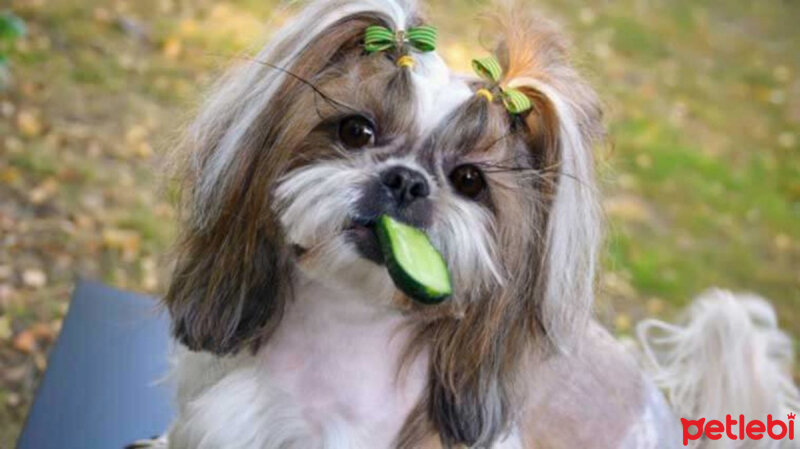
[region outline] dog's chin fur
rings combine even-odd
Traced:
[[[392,307],[392,302],[396,292],[396,288],[384,267],[366,259],[358,253],[352,242],[348,242],[344,236],[341,235],[324,243],[318,244],[314,247],[314,254],[307,253],[300,257],[297,266],[304,276],[353,298],[361,298],[378,307]]]
[[[323,0],[314,2],[276,35],[258,56],[224,76],[190,128],[177,154],[183,182],[183,231],[175,251],[175,270],[165,300],[179,345],[175,377],[178,387],[178,415],[169,433],[169,447],[179,449],[505,448],[671,448],[675,421],[655,387],[642,376],[633,359],[591,317],[595,260],[600,233],[591,148],[604,135],[598,99],[569,63],[566,45],[552,24],[534,18],[524,9],[503,8],[497,19],[498,40],[494,51],[505,72],[500,84],[526,94],[534,107],[523,114],[510,114],[500,100],[491,103],[474,92],[495,85],[452,73],[436,52],[414,53],[414,67],[399,68],[397,50],[368,54],[363,47],[364,30],[372,24],[403,30],[421,23],[414,0]],[[383,213],[424,230],[446,261],[455,287],[452,296],[439,305],[423,305],[401,293],[391,280],[370,236],[370,223]],[[361,148],[348,147],[338,133],[343,123],[355,115],[374,123],[375,139]],[[401,170],[425,188],[410,202],[394,195],[384,178],[391,170]],[[474,194],[459,190],[451,175],[466,164],[480,170],[487,187]]]

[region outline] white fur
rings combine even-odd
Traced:
[[[354,297],[351,292],[345,292],[308,280],[300,282],[296,298],[277,332],[266,346],[255,356],[244,354],[226,360],[186,351],[181,352],[175,380],[181,385],[179,416],[170,432],[170,448],[214,449],[219,448],[245,449],[296,448],[308,449],[387,448],[421,393],[425,381],[424,357],[418,359],[404,377],[397,378],[399,359],[410,329],[404,328],[404,319],[391,309],[375,307],[368,298]]]
[[[276,197],[283,227],[287,232],[289,241],[307,248],[313,248],[319,244],[338,235],[344,228],[354,212],[354,206],[360,195],[359,187],[373,175],[368,167],[359,168],[345,162],[338,162],[317,163],[293,172],[284,178],[276,190]]]
[[[626,436],[620,445],[620,449],[675,449],[679,447],[680,424],[667,404],[663,395],[656,387],[650,379],[645,379],[643,390],[644,403],[638,418],[633,421]]]
[[[496,250],[488,238],[494,232],[492,219],[484,208],[472,202],[466,201],[449,192],[443,192],[437,204],[437,219],[430,233],[432,240],[445,257],[451,270],[455,285],[469,286],[469,291],[465,292],[467,295],[481,292],[491,286],[504,285],[504,274],[498,266]]]
[[[753,295],[736,295],[722,290],[712,290],[700,296],[689,309],[684,327],[653,320],[647,320],[639,324],[637,331],[647,359],[651,376],[660,387],[666,390],[670,402],[679,416],[691,420],[700,418],[725,420],[727,414],[735,416],[743,413],[747,419],[765,419],[768,413],[785,419],[786,413],[800,411],[800,394],[792,379],[793,346],[790,338],[778,328],[774,310],[764,299]],[[730,441],[726,439],[713,445],[699,440],[693,447],[736,448],[756,449],[761,448],[796,447],[795,442],[787,440],[781,443],[766,438],[760,441]]]

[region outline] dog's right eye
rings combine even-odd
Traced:
[[[356,149],[370,145],[374,143],[375,135],[374,125],[370,120],[362,116],[350,116],[341,121],[339,128],[339,137],[342,143],[349,148]]]

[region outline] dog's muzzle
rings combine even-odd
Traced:
[[[386,214],[398,220],[422,229],[429,227],[432,217],[431,188],[427,177],[418,170],[402,165],[393,165],[383,170],[373,179],[364,185],[361,196],[356,205],[356,212],[346,230],[348,239],[354,244],[362,256],[378,264],[383,264],[383,258],[374,229],[375,220],[381,215]]]

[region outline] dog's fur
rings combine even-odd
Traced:
[[[596,252],[601,239],[591,149],[604,134],[598,97],[569,64],[566,43],[551,24],[532,17],[524,10],[508,10],[497,16],[498,40],[493,50],[505,69],[501,85],[522,90],[534,102],[532,111],[513,116],[499,103],[474,95],[486,82],[452,73],[437,53],[414,53],[414,68],[398,68],[396,51],[367,54],[363,47],[364,29],[373,24],[400,30],[423,23],[412,0],[329,0],[312,3],[257,56],[224,76],[187,133],[183,146],[183,231],[176,253],[176,266],[165,302],[172,316],[174,335],[182,346],[177,357],[178,416],[168,435],[170,448],[550,448],[666,448],[678,440],[677,424],[662,397],[619,343],[590,318]],[[424,229],[451,268],[455,293],[441,305],[420,305],[397,291],[383,266],[363,256],[352,221],[385,213]],[[390,203],[380,183],[380,173],[398,165],[418,173],[429,187],[429,195],[404,208]],[[347,149],[337,138],[339,122],[356,114],[375,122],[376,141],[364,149]],[[473,199],[458,193],[447,176],[464,163],[480,168],[489,188]]]

